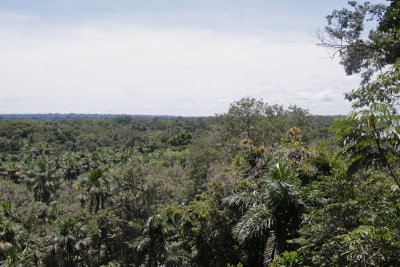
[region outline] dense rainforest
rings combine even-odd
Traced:
[[[226,112],[212,117],[84,116],[0,116],[0,266],[289,266],[400,266],[400,117],[397,112],[400,87],[400,1],[390,0],[389,5],[349,2],[349,8],[333,11],[323,32],[319,33],[320,45],[331,49],[334,55],[339,56],[347,74],[362,74],[361,86],[345,95],[355,109],[345,117],[316,116],[297,106],[284,107],[248,97],[233,102]],[[375,23],[372,30],[365,26],[370,21]]]

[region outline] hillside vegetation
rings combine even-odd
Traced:
[[[108,117],[30,117],[26,119],[11,116],[0,120],[0,266],[303,266],[400,266],[400,178],[399,174],[400,118],[397,111],[400,87],[400,1],[392,0],[386,5],[358,4],[350,0],[348,9],[335,10],[327,17],[328,24],[319,42],[340,57],[347,74],[361,73],[363,80],[360,87],[345,95],[355,109],[346,117],[312,116],[305,110],[296,106],[284,107],[248,97],[232,103],[226,113],[206,118],[112,116]],[[377,23],[375,28],[365,33],[365,22],[372,20]]]

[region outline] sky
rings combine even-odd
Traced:
[[[140,0],[0,0],[0,114],[17,113],[78,113],[210,116],[227,112],[230,104],[244,97],[262,99],[269,104],[294,105],[307,109],[313,114],[328,115],[346,114],[352,108],[342,94],[357,87],[361,79],[357,76],[346,76],[339,60],[330,58],[329,50],[316,46],[315,32],[325,26],[325,17],[334,9],[345,8],[347,1],[337,0]]]

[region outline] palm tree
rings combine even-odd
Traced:
[[[172,236],[174,230],[171,226],[166,223],[160,215],[154,215],[146,221],[138,220],[134,220],[130,223],[135,233],[140,234],[133,246],[138,254],[144,257],[144,261],[147,267],[152,267],[157,266],[165,261],[165,257],[168,250],[167,245],[168,238]]]
[[[40,175],[35,181],[33,188],[35,200],[41,201],[47,204],[51,203],[50,202],[51,193],[55,191],[55,183],[47,178],[46,176],[42,175]]]
[[[299,194],[294,185],[287,182],[294,178],[289,168],[278,162],[272,169],[269,176],[264,176],[263,186],[261,190],[250,192],[242,192],[223,199],[223,202],[230,207],[236,208],[245,212],[233,229],[233,234],[238,240],[240,244],[248,244],[255,240],[261,240],[265,242],[264,251],[264,264],[266,265],[276,258],[279,254],[288,249],[287,240],[293,237],[301,222],[302,203]]]
[[[0,261],[3,260],[15,262],[18,259],[13,256],[18,254],[18,250],[23,249],[25,241],[26,241],[27,233],[21,226],[21,225],[13,222],[8,218],[6,218],[0,215]]]
[[[20,253],[14,248],[12,248],[8,250],[7,254],[7,258],[2,262],[0,262],[1,263],[0,267],[11,267],[9,266],[15,267],[24,266],[20,264],[18,264],[18,262],[21,258],[21,253]]]
[[[50,202],[51,193],[55,191],[56,187],[56,169],[52,168],[46,163],[44,159],[42,159],[39,163],[39,170],[34,181],[33,189],[34,193],[34,196],[36,200],[41,201],[47,204],[51,203]]]
[[[89,202],[90,207],[89,208],[95,212],[97,212],[101,209],[105,208],[107,200],[111,197],[110,189],[111,190],[110,186],[110,182],[104,174],[104,171],[100,169],[96,169],[91,171],[90,171],[86,178],[82,182],[81,184],[87,187],[86,192],[87,190],[87,198]],[[86,201],[84,197],[82,197],[82,200]]]
[[[0,214],[0,261],[4,259],[10,249],[14,247],[12,243],[14,238],[14,234],[11,227],[11,223],[2,216]]]
[[[83,257],[83,251],[87,246],[91,244],[91,239],[85,236],[83,224],[72,218],[69,218],[58,223],[54,231],[48,237],[48,244],[49,242],[48,250],[51,255],[57,255],[58,262],[60,266],[76,266],[77,263],[82,261]]]
[[[178,267],[193,266],[193,260],[197,255],[197,251],[192,251],[194,252],[190,253],[182,249],[177,249],[179,250],[174,249],[176,250],[174,251],[169,252],[165,261],[165,265],[169,267]]]

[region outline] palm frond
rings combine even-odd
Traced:
[[[267,267],[280,253],[279,246],[278,242],[277,237],[274,231],[270,231],[270,233],[265,246],[264,253],[264,263]]]
[[[262,206],[258,206],[260,207],[255,207],[251,209],[243,215],[239,222],[235,225],[232,231],[234,236],[238,239],[239,243],[245,243],[255,238],[261,238],[267,235],[271,228],[273,224],[273,220],[269,210]]]
[[[275,164],[270,173],[271,177],[276,180],[285,181],[289,180],[289,179],[293,177],[292,172],[289,166],[287,166],[281,162],[280,162],[276,164]]]
[[[138,239],[140,240],[136,242],[134,246],[137,252],[140,253],[144,252],[144,251],[148,250],[148,249],[150,245],[150,238],[145,237],[140,239]]]
[[[172,225],[164,224],[162,228],[162,234],[163,232],[164,236],[169,237],[173,236],[174,232],[175,234],[176,229]]]
[[[255,191],[254,192],[248,193],[249,192],[244,192],[227,197],[223,199],[223,203],[228,206],[231,207],[245,209],[258,205],[263,202],[263,196],[259,193]]]
[[[75,246],[74,246],[76,250],[81,251],[85,248],[92,244],[92,239],[87,237],[88,238],[85,238],[76,242]]]
[[[2,252],[7,251],[13,247],[14,246],[10,243],[5,241],[0,241],[0,252]]]
[[[129,226],[131,227],[134,232],[134,233],[139,234],[142,232],[145,226],[145,222],[141,220],[137,219],[135,219],[129,222]]]
[[[192,258],[191,260],[192,255],[184,251],[180,251],[168,256],[165,263],[166,263],[166,266],[176,267],[185,266],[191,266]]]

